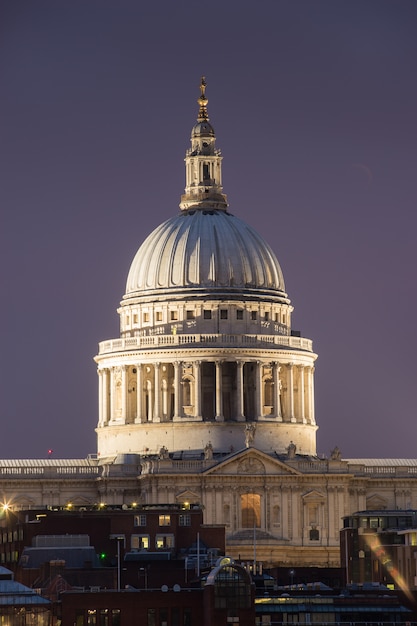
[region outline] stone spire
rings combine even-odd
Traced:
[[[191,209],[226,210],[228,205],[226,195],[222,193],[221,151],[215,147],[215,132],[209,121],[207,108],[208,100],[205,94],[206,88],[205,77],[202,77],[200,85],[200,96],[197,101],[199,105],[197,121],[191,132],[191,148],[187,150],[185,159],[186,167],[186,182],[185,193],[181,196],[180,209],[185,210]]]

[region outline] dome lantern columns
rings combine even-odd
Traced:
[[[200,85],[199,111],[197,119],[197,124],[193,127],[191,135],[191,148],[187,150],[185,160],[186,168],[186,178],[185,193],[181,196],[180,209],[185,210],[192,208],[206,208],[226,210],[228,205],[226,196],[222,192],[222,186],[221,151],[215,147],[215,132],[209,121],[207,107],[208,101],[205,95],[206,83],[203,76]]]

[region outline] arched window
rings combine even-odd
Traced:
[[[259,528],[261,525],[261,500],[260,495],[251,493],[247,494],[241,494],[241,512],[242,528]]]
[[[227,564],[213,569],[207,580],[208,587],[214,583],[214,594],[215,608],[233,610],[250,608],[252,600],[251,597],[251,583],[249,575],[241,566],[234,564]]]

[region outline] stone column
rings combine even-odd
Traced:
[[[310,382],[309,390],[310,404],[310,420],[311,424],[316,424],[315,419],[315,408],[314,387],[314,366],[311,367]]]
[[[256,365],[256,379],[255,402],[255,408],[256,414],[258,418],[262,417],[263,412],[262,410],[263,382],[262,378],[263,370],[263,366],[261,362],[257,360]]]
[[[109,419],[109,370],[106,368],[102,370],[103,383],[102,381],[102,424],[105,425],[108,423]]]
[[[288,417],[291,422],[295,424],[296,420],[294,414],[294,384],[293,367],[293,363],[287,363],[287,395],[288,413]]]
[[[281,530],[281,536],[286,540],[289,536],[289,496],[290,492],[288,486],[285,485],[281,487],[281,521],[282,525]]]
[[[173,421],[177,421],[181,419],[182,412],[181,409],[181,390],[180,373],[180,369],[183,363],[179,361],[175,361],[174,364],[174,412]]]
[[[245,421],[244,411],[243,378],[243,371],[244,361],[237,361],[237,392],[236,390],[237,396],[237,415],[236,417],[237,421]]]
[[[215,361],[216,375],[216,401],[215,414],[216,412],[215,419],[217,421],[224,421],[223,411],[222,382],[222,365],[221,361]]]
[[[281,402],[281,390],[279,374],[281,369],[279,363],[275,362],[273,364],[274,395],[275,413],[276,421],[282,421]]]
[[[113,366],[110,370],[110,420],[112,423],[115,419],[115,399],[116,395],[115,390],[115,370]]]
[[[194,372],[194,415],[198,420],[202,420],[201,399],[201,361],[195,361],[193,366]]]
[[[103,371],[99,369],[97,369],[98,379],[98,394],[99,412],[98,427],[102,426],[104,420],[103,415]]]
[[[328,486],[327,491],[327,496],[328,500],[327,504],[328,508],[328,537],[331,542],[333,542],[335,538],[335,532],[338,536],[340,530],[338,527],[336,532],[336,519],[338,523],[337,517],[337,505],[336,501],[337,495],[337,491],[336,487],[332,486]]]
[[[155,396],[154,411],[154,417],[153,422],[161,422],[161,416],[160,399],[161,395],[160,384],[160,363],[158,362],[154,364],[154,392]]]
[[[143,383],[142,368],[141,364],[137,364],[136,367],[137,374],[136,385],[137,400],[136,403],[136,416],[135,423],[141,423],[143,420]]]
[[[305,366],[301,365],[298,367],[299,371],[299,383],[298,387],[299,399],[299,412],[300,412],[299,416],[303,423],[307,423],[305,416],[305,407],[304,390],[305,386],[304,375],[304,367]]]
[[[121,421],[126,424],[127,412],[127,367],[123,365],[121,368]]]

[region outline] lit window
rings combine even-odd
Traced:
[[[249,528],[260,527],[261,523],[261,500],[260,495],[252,493],[246,494],[241,494],[241,506],[242,524],[242,528]]]
[[[210,310],[204,310],[204,311],[203,315],[204,319],[212,319],[212,311]]]
[[[237,310],[236,313],[236,319],[239,320],[243,320],[243,310]]]
[[[159,515],[159,526],[169,526],[171,523],[170,515]]]
[[[149,535],[138,535],[132,534],[131,537],[131,549],[134,550],[148,550],[149,548]]]
[[[228,319],[228,313],[227,309],[221,309],[220,312],[220,319]]]
[[[147,520],[147,519],[146,515],[137,515],[135,516],[134,517],[134,526],[146,526]]]
[[[174,542],[174,535],[172,534],[157,534],[155,540],[155,545],[156,549],[170,549],[174,548],[175,543]]]
[[[191,515],[187,514],[183,514],[179,515],[179,526],[191,526]]]
[[[178,319],[178,311],[171,311],[170,313],[170,317],[171,321],[177,321]]]

